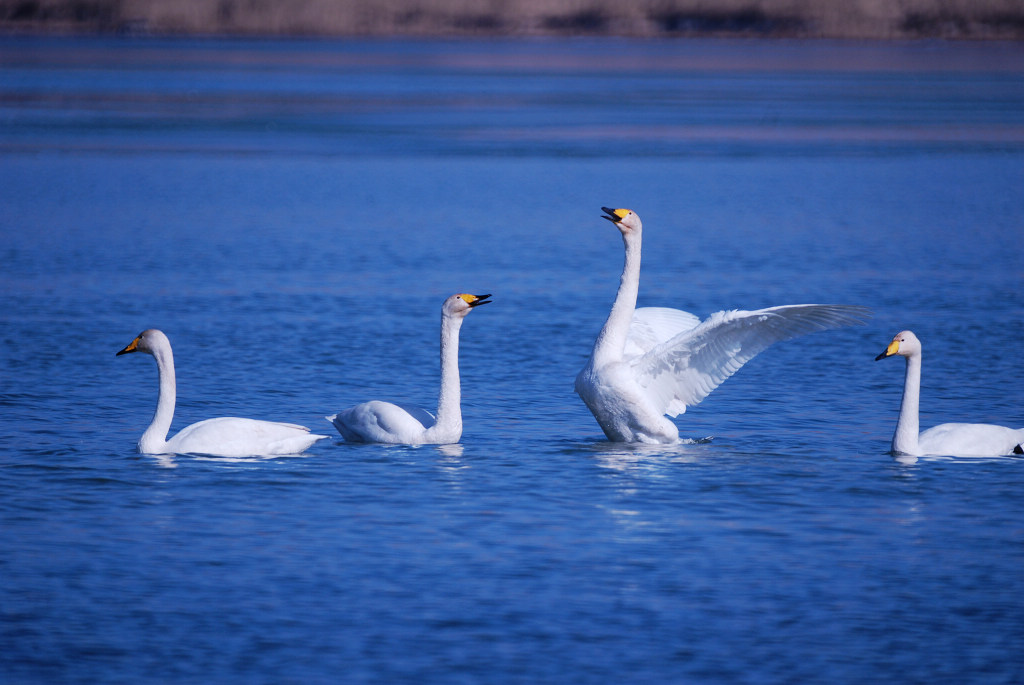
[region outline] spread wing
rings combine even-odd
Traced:
[[[623,356],[628,361],[642,356],[657,346],[675,337],[681,333],[694,329],[701,323],[700,318],[688,312],[676,309],[661,307],[646,307],[635,310],[628,332]]]
[[[810,304],[781,306],[752,311],[735,310],[715,313],[694,328],[687,330],[656,346],[631,362],[639,384],[645,389],[655,406],[670,416],[675,416],[701,401],[749,360],[774,343],[791,339],[808,333],[862,323],[871,313],[867,308],[855,306]]]

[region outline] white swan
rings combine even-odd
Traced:
[[[176,396],[176,384],[172,349],[167,336],[158,329],[149,329],[140,334],[116,355],[138,352],[150,353],[157,362],[159,381],[159,395],[153,420],[138,442],[138,452],[146,454],[199,454],[226,457],[237,457],[294,454],[300,453],[317,441],[328,436],[311,434],[308,428],[299,425],[232,417],[214,418],[198,422],[184,428],[168,441],[166,437],[174,414]]]
[[[902,331],[895,336],[884,352],[875,357],[876,361],[896,355],[906,357],[906,372],[900,411],[891,447],[893,453],[900,455],[921,456],[996,456],[1024,453],[1024,428],[1018,429],[989,424],[948,423],[939,425],[919,433],[919,407],[922,349],[921,341],[910,331]]]
[[[436,417],[423,409],[398,405],[382,401],[369,401],[344,410],[328,418],[347,442],[357,442],[403,444],[449,444],[459,442],[462,433],[461,394],[458,361],[459,332],[464,318],[473,308],[490,302],[489,295],[455,294],[445,300],[442,307],[440,343],[441,381]]]
[[[621,232],[625,247],[625,262],[618,291],[610,313],[595,342],[590,360],[576,378],[575,389],[593,414],[609,440],[623,442],[678,443],[678,428],[666,415],[675,416],[698,403],[740,367],[771,344],[814,331],[858,323],[870,313],[864,307],[833,305],[788,305],[752,311],[735,310],[715,313],[704,321],[684,311],[664,308],[636,308],[640,271],[642,223],[633,210],[601,208]]]

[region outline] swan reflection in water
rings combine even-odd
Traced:
[[[163,453],[165,454],[150,454],[140,455],[145,459],[151,459],[158,466],[169,469],[178,468],[180,462],[203,462],[236,465],[261,465],[271,461],[286,459],[300,459],[311,458],[315,455],[307,453],[284,455],[257,455],[241,457],[229,457],[213,455]]]
[[[682,439],[678,442],[670,444],[627,443],[603,441],[582,448],[591,452],[600,467],[623,472],[627,471],[656,473],[668,465],[698,462],[706,456],[706,446],[712,442],[713,436],[696,439]]]

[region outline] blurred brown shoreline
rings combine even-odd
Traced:
[[[1018,0],[657,0],[363,0],[359,2],[340,0],[0,0],[0,34],[74,34],[425,37],[473,36],[478,37],[554,36],[707,37],[882,39],[935,38],[977,40],[1024,40],[1024,2]]]

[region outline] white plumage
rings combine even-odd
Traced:
[[[1024,428],[1018,429],[989,424],[949,423],[939,425],[919,433],[919,408],[922,350],[921,342],[912,331],[903,331],[895,335],[887,349],[876,357],[876,361],[898,355],[906,358],[906,370],[903,394],[899,416],[892,443],[892,453],[899,455],[922,456],[1000,456],[1024,452]]]
[[[673,443],[679,439],[677,426],[667,418],[685,412],[687,406],[696,405],[751,358],[774,343],[815,331],[860,323],[870,312],[858,306],[804,304],[773,307],[754,311],[733,310],[715,313],[703,321],[690,313],[668,308],[635,308],[639,284],[642,226],[640,219],[632,210],[601,208],[622,233],[625,250],[625,262],[618,292],[608,318],[597,338],[590,360],[576,378],[575,389],[597,420],[609,440],[626,442]]]
[[[459,442],[462,432],[461,393],[458,363],[459,332],[465,316],[475,307],[490,302],[489,295],[454,294],[445,300],[442,307],[440,351],[441,371],[441,383],[436,417],[426,410],[376,400],[363,403],[327,417],[346,441],[356,442],[402,444],[449,444]]]
[[[301,453],[318,440],[328,436],[311,434],[308,428],[300,425],[233,417],[212,418],[187,426],[170,439],[166,438],[173,416],[176,399],[176,384],[172,349],[167,336],[158,329],[150,329],[143,332],[116,355],[143,351],[153,356],[157,364],[159,379],[159,392],[157,406],[152,422],[138,442],[138,452],[146,454],[199,454],[226,457],[238,457],[295,454]]]

